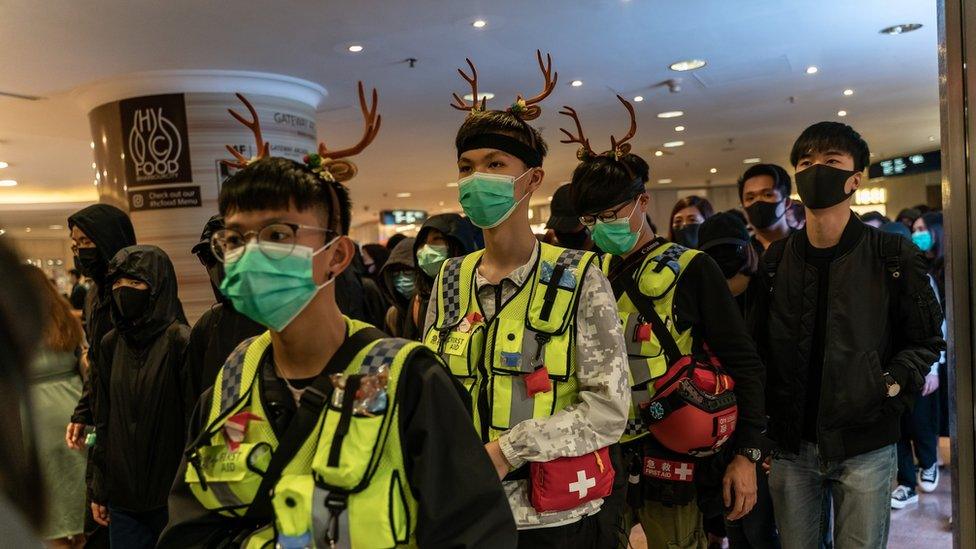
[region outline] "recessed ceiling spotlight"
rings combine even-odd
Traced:
[[[5,180],[0,180],[0,187],[13,187],[18,185],[17,181],[12,179],[3,179]]]
[[[674,131],[679,132],[681,132],[685,130],[685,127],[681,125],[674,127]]]
[[[673,141],[671,142],[667,142],[663,144],[664,147],[669,148],[679,147],[684,145],[686,143],[683,141]]]
[[[95,144],[94,141],[91,141],[90,144],[90,148],[93,149],[95,148]]]
[[[397,199],[398,198],[408,198],[412,196],[412,193],[408,192],[401,192],[396,194]]]
[[[487,24],[486,20],[479,19],[472,22],[472,26],[475,28],[484,28]]]
[[[6,229],[0,229],[0,236],[4,235],[6,231],[4,230]]]
[[[843,95],[846,96],[850,96],[854,94],[854,90],[852,89],[846,89],[843,91]]]
[[[717,168],[712,168],[708,171],[713,174],[717,173]]]
[[[706,66],[706,61],[699,59],[692,59],[688,60],[680,61],[670,64],[669,67],[672,70],[681,72],[694,70]]]
[[[51,230],[63,230],[64,228],[64,226],[55,224],[56,225],[49,225],[48,229]]]
[[[672,181],[672,179],[668,178],[662,178],[664,179],[659,179],[657,182],[660,184],[670,184]]]
[[[92,167],[92,168],[97,170],[97,164],[94,162],[93,161],[91,165]]]
[[[442,208],[445,204],[445,202],[443,201],[439,201],[439,206],[442,206]]]
[[[574,87],[580,87],[583,85],[583,81],[581,80],[574,80],[571,82],[571,86]]]
[[[665,119],[668,118],[673,118],[683,116],[683,111],[668,111],[662,112],[657,114],[657,117]]]
[[[489,92],[479,92],[478,95],[478,101],[485,100],[490,100],[494,98],[496,94]],[[462,97],[467,101],[473,101],[474,99],[473,94],[468,93]]]
[[[553,199],[553,196],[551,195],[547,197],[547,199],[550,203]]]
[[[896,35],[914,31],[917,30],[923,26],[923,24],[911,23],[909,24],[901,24],[888,27],[884,28],[879,31],[880,34]]]
[[[352,53],[358,53],[363,51],[364,50],[364,46],[358,44],[354,44],[347,47],[348,51]]]
[[[25,232],[29,233],[33,230],[32,229],[31,227],[25,227]]]
[[[747,158],[743,160],[743,164],[754,164],[759,163],[761,162],[761,158],[755,157],[751,158]]]
[[[634,102],[642,102],[644,99],[644,97],[639,95],[637,97],[636,95],[633,99]]]
[[[657,150],[656,150],[654,154],[655,154],[656,158],[657,157],[663,156],[663,151]]]
[[[841,110],[837,112],[837,115],[840,117],[844,117],[848,114],[846,110]]]
[[[815,74],[819,71],[818,67],[814,66],[810,66],[806,68],[806,74],[810,75]]]
[[[0,161],[0,169],[3,169],[8,167],[10,165],[6,162],[2,161]]]

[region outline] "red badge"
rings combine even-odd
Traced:
[[[228,418],[225,423],[223,430],[225,439],[231,452],[235,452],[244,440],[249,421],[261,421],[260,417],[247,411],[243,411]]]
[[[682,482],[692,482],[694,473],[694,463],[688,463],[668,460],[651,457],[645,457],[644,462],[643,475],[649,477],[662,480]]]
[[[548,374],[548,370],[543,366],[528,374],[523,377],[525,384],[527,396],[531,399],[535,394],[548,392],[552,390],[552,384]]]

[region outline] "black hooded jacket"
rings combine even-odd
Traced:
[[[185,439],[185,404],[189,384],[183,371],[184,355],[189,336],[189,328],[181,318],[182,308],[178,299],[176,275],[171,261],[162,250],[154,246],[133,246],[120,251],[111,261],[105,281],[106,288],[122,277],[140,280],[149,286],[150,297],[147,312],[137,321],[124,320],[115,305],[110,306],[116,327],[102,340],[99,354],[96,417],[96,441],[92,459],[94,470],[90,496],[92,501],[134,512],[163,508],[180,461]]]
[[[93,371],[85,383],[83,394],[71,418],[72,422],[90,425],[94,424],[92,386],[97,383],[92,376],[96,375],[94,369],[101,340],[113,327],[110,309],[111,297],[110,288],[105,288],[105,274],[93,278],[93,285],[87,295],[83,313],[86,337],[89,344],[88,359]],[[116,207],[105,204],[95,204],[79,211],[68,218],[69,228],[78,227],[94,243],[107,270],[108,264],[119,250],[136,244],[135,234],[131,221],[126,213]]]
[[[395,274],[402,271],[410,271],[417,278],[414,267],[414,238],[406,238],[396,245],[379,274],[382,289],[387,301],[391,304],[385,320],[385,329],[391,336],[412,339],[419,339],[420,329],[406,311],[410,308],[412,301],[407,299],[397,291],[394,282]]]
[[[437,230],[445,235],[448,245],[448,258],[463,256],[473,252],[483,247],[478,241],[484,242],[479,229],[472,224],[467,218],[455,213],[449,213],[432,216],[426,221],[419,231],[413,247],[413,257],[415,262],[418,251],[426,242],[430,230]],[[420,300],[420,315],[421,323],[426,317],[426,308],[429,301],[434,281],[434,277],[429,276],[417,267],[417,294]]]

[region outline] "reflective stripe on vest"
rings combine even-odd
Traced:
[[[451,373],[461,381],[471,396],[475,427],[484,440],[495,440],[503,432],[527,419],[547,417],[577,400],[578,382],[575,375],[575,313],[585,273],[593,259],[594,254],[540,244],[535,266],[526,282],[504,305],[489,322],[485,322],[476,294],[476,269],[484,251],[448,260],[443,267],[435,289],[438,293],[436,320],[425,335],[425,344],[442,355]],[[545,389],[547,378],[551,387],[529,396],[527,381],[531,379],[535,389]],[[480,417],[483,410],[488,410],[488,417]],[[547,373],[535,373],[544,366]]]
[[[669,366],[660,345],[650,328],[648,321],[641,316],[626,293],[619,295],[617,303],[628,355],[629,377],[632,392],[631,407],[626,427],[621,442],[627,442],[647,435],[647,428],[638,412],[639,407],[648,403],[654,395],[652,380],[665,374]],[[673,243],[665,243],[649,253],[635,273],[640,291],[653,299],[655,310],[677,342],[679,350],[684,354],[691,354],[693,347],[692,329],[679,332],[675,324],[674,305],[676,284],[687,266],[700,251],[689,249]],[[603,257],[602,266],[604,273],[609,274],[612,255]]]

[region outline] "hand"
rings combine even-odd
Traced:
[[[489,456],[494,466],[499,479],[503,479],[508,473],[511,467],[504,455],[497,440],[488,443],[485,445],[485,449]]]
[[[744,456],[736,455],[728,466],[723,481],[723,495],[725,507],[731,509],[726,519],[733,521],[741,519],[751,511],[757,500],[756,465]],[[735,501],[732,500],[732,492],[734,488]]]
[[[105,527],[109,526],[110,518],[108,510],[106,506],[91,502],[91,509],[94,520],[100,525]]]
[[[771,466],[772,456],[767,456],[762,462],[762,466],[763,470],[767,476],[768,476],[771,470]]]
[[[938,390],[939,386],[939,378],[937,373],[933,374],[929,374],[925,376],[924,384],[921,393],[922,396],[927,396],[933,393]]]
[[[85,450],[85,425],[80,423],[68,423],[66,430],[65,440],[68,448],[74,450]]]

